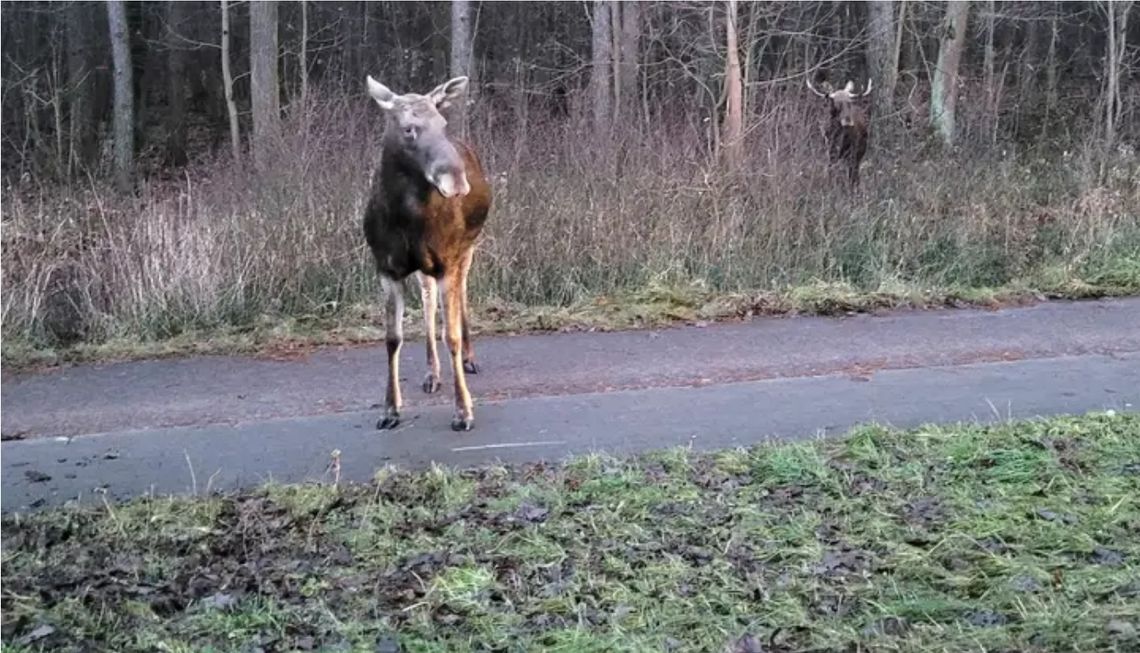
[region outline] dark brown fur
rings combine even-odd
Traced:
[[[831,112],[828,133],[830,160],[833,165],[842,161],[848,167],[848,180],[853,187],[859,185],[859,168],[868,148],[869,136],[869,103],[864,97],[844,102],[831,100]],[[846,118],[851,124],[843,124]]]
[[[470,192],[463,197],[444,198],[396,148],[385,147],[379,167],[373,176],[371,193],[364,217],[364,234],[380,273],[400,281],[415,272],[421,272],[442,281],[449,272],[457,271],[478,237],[489,213],[492,195],[478,158],[469,145],[453,141],[464,160]]]
[[[467,279],[477,239],[487,218],[492,202],[492,193],[477,156],[467,144],[452,141],[463,160],[470,191],[462,196],[446,198],[429,183],[415,163],[394,143],[385,142],[380,164],[373,176],[371,193],[363,219],[364,234],[381,277],[388,283],[400,283],[413,273],[421,273],[429,371],[422,387],[427,393],[436,392],[440,386],[440,367],[436,348],[435,333],[437,280],[444,286],[445,340],[451,355],[455,389],[456,415],[451,424],[454,430],[469,430],[474,422],[471,401],[463,373],[477,373],[469,323],[467,292]],[[387,289],[400,294],[398,307],[391,296],[387,301],[387,343],[389,372],[385,414],[377,428],[392,428],[399,423],[400,396],[398,366],[402,335],[402,289]]]

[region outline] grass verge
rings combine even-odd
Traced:
[[[712,290],[702,283],[660,283],[615,295],[586,298],[567,306],[530,306],[519,303],[485,301],[474,304],[474,329],[477,335],[554,331],[604,331],[747,319],[756,316],[806,315],[839,315],[891,310],[973,307],[997,308],[1049,299],[1084,299],[1140,295],[1140,269],[1117,275],[1077,275],[1068,270],[1053,269],[1034,279],[993,287],[962,287],[928,288],[900,282],[883,284],[875,290],[860,289],[850,284],[820,281],[780,291],[730,292]],[[1,358],[6,369],[19,371],[54,365],[201,354],[247,354],[286,358],[319,347],[381,343],[385,335],[378,305],[364,304],[338,310],[331,316],[311,315],[294,318],[264,317],[248,325],[186,331],[166,339],[114,338],[99,343],[79,343],[65,347],[47,347],[14,337],[6,339]],[[422,338],[422,312],[413,306],[405,319],[405,338]]]
[[[191,499],[148,499],[101,509],[67,509],[3,519],[3,640],[7,651],[113,650],[118,651],[476,651],[1080,651],[1136,650],[1140,615],[1140,415],[1100,413],[990,426],[927,427],[909,431],[859,427],[845,439],[699,454],[683,449],[618,460],[595,455],[563,464],[413,473],[385,468],[369,486],[273,486],[240,495]]]

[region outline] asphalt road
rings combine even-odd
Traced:
[[[71,367],[37,374],[5,375],[0,403],[3,436],[0,484],[3,511],[58,504],[68,500],[232,489],[273,479],[285,482],[324,478],[332,450],[341,451],[341,478],[364,481],[385,462],[416,467],[434,462],[457,465],[548,459],[592,451],[620,453],[678,445],[713,448],[837,433],[866,420],[905,426],[960,420],[986,421],[1100,409],[1134,410],[1140,403],[1140,298],[1083,302],[1053,302],[996,311],[954,310],[840,318],[773,318],[735,324],[615,333],[554,334],[477,339],[480,375],[468,377],[476,402],[476,429],[463,435],[450,432],[450,384],[439,395],[425,396],[418,388],[424,369],[423,342],[409,342],[404,348],[405,422],[394,433],[374,430],[384,371],[383,346],[325,350],[289,362],[240,357],[206,357]]]

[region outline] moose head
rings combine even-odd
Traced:
[[[447,121],[439,111],[459,101],[467,88],[468,78],[463,76],[454,78],[440,85],[425,95],[410,93],[398,95],[368,75],[367,80],[368,92],[387,116],[387,124],[384,136],[384,147],[400,153],[423,174],[425,179],[446,198],[466,195],[470,190],[463,159],[447,135]]]

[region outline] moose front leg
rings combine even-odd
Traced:
[[[466,372],[472,374],[478,374],[479,369],[476,363],[471,334],[468,299],[468,278],[474,252],[474,246],[465,255],[460,271],[461,277],[460,283],[461,301],[462,336],[463,358],[463,365]]]
[[[425,323],[427,364],[428,368],[422,386],[424,392],[429,394],[437,392],[440,388],[440,365],[437,348],[437,334],[436,330],[438,301],[438,285],[436,279],[428,274],[420,273],[422,303]]]
[[[384,295],[385,309],[386,342],[388,369],[387,388],[383,415],[376,425],[380,430],[391,429],[398,425],[400,420],[401,397],[399,375],[399,358],[403,337],[402,325],[404,310],[404,300],[402,283],[383,275],[381,279]]]
[[[441,285],[443,297],[445,338],[447,343],[454,381],[455,403],[455,413],[450,427],[456,431],[468,431],[474,426],[472,402],[466,383],[464,365],[462,359],[462,282],[460,273],[453,273],[446,276]]]

